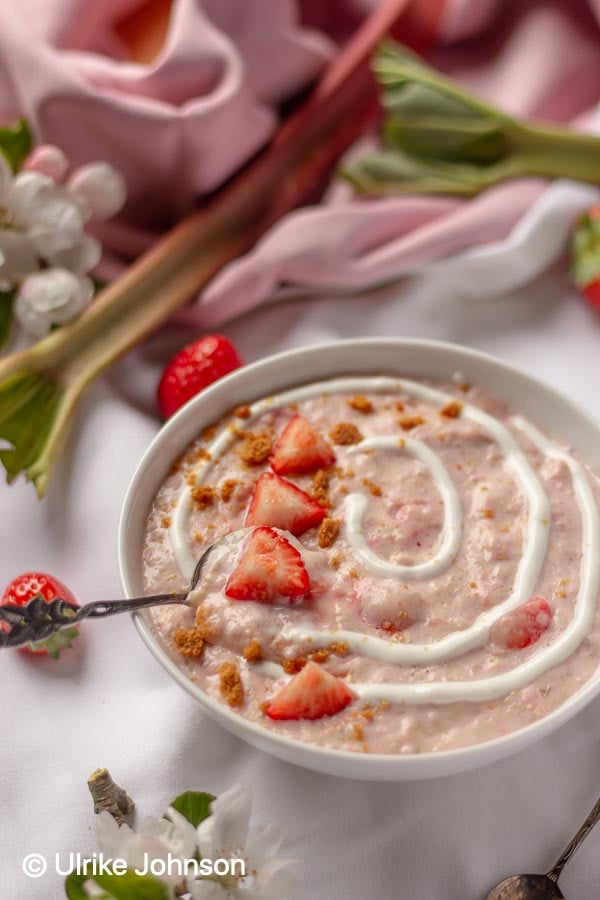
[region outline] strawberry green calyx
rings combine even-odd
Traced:
[[[600,278],[600,206],[596,206],[587,212],[580,220],[573,235],[571,246],[571,251],[573,260],[572,271],[575,284],[582,289]]]
[[[73,627],[64,628],[42,641],[36,642],[30,642],[29,646],[33,653],[39,653],[45,651],[53,659],[59,659],[61,654],[62,650],[72,648],[72,642],[79,637],[80,633],[78,627]]]

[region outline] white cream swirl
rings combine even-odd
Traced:
[[[447,661],[485,644],[493,623],[525,602],[534,593],[546,555],[550,526],[550,505],[542,485],[519,444],[505,425],[473,404],[464,403],[460,415],[475,422],[497,443],[527,502],[528,515],[522,554],[511,593],[507,599],[479,616],[472,625],[430,644],[401,644],[383,638],[343,629],[325,630],[287,627],[284,637],[320,648],[344,640],[353,652],[388,663],[411,666]],[[581,516],[583,541],[580,586],[572,622],[548,645],[511,671],[479,680],[396,684],[352,684],[353,689],[364,701],[381,700],[404,703],[442,703],[491,700],[521,688],[572,655],[592,627],[600,581],[600,556],[592,550],[600,545],[600,522],[595,498],[583,466],[569,454],[557,447],[530,423],[517,416],[512,423],[546,456],[563,461],[569,468]],[[404,450],[422,461],[428,468],[444,502],[444,522],[438,551],[433,559],[415,566],[403,566],[380,558],[367,546],[361,526],[366,500],[361,494],[350,495],[345,506],[345,523],[348,540],[365,565],[379,575],[405,580],[433,577],[453,561],[460,542],[462,513],[459,497],[444,465],[432,449],[419,440],[404,438]],[[451,395],[412,380],[382,377],[336,378],[291,390],[251,405],[249,417],[223,429],[209,448],[210,458],[195,467],[196,480],[200,483],[220,456],[237,440],[237,434],[258,419],[265,411],[301,401],[323,393],[404,392],[441,408],[456,399]],[[169,530],[177,565],[185,577],[191,575],[195,561],[189,543],[190,489],[186,484],[180,493]],[[348,451],[352,453],[391,448],[403,449],[400,439],[384,436],[367,439]]]

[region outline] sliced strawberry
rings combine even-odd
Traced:
[[[271,528],[262,526],[254,529],[243,552],[226,584],[225,591],[226,596],[239,601],[254,601],[266,603],[276,603],[282,600],[296,600],[307,594],[310,589],[309,577],[300,553],[286,539]]]
[[[320,523],[328,512],[324,507],[295,485],[271,472],[265,472],[257,480],[245,521],[245,525],[266,525],[288,531],[297,536]]]
[[[315,471],[321,468],[327,468],[335,462],[335,454],[327,442],[317,433],[306,419],[299,415],[295,415],[284,429],[276,442],[272,459],[272,469],[279,474],[300,474]]]
[[[312,720],[333,715],[341,711],[356,697],[346,683],[332,674],[316,663],[311,661],[283,687],[266,709],[266,715],[273,720],[300,719],[308,719]]]
[[[58,598],[62,599],[73,605],[78,605],[73,593],[58,579],[48,574],[36,572],[30,572],[21,575],[14,579],[6,588],[0,601],[0,605],[12,605],[23,606],[36,597],[40,597],[48,603]],[[66,627],[55,633],[42,642],[24,644],[20,649],[36,654],[47,654],[53,658],[58,658],[62,650],[72,646],[71,642],[79,636],[79,630],[75,627]]]
[[[520,607],[500,619],[492,628],[492,638],[494,642],[509,649],[522,649],[535,643],[550,626],[552,618],[552,609],[546,600],[539,596],[534,596]]]

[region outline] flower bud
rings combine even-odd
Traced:
[[[69,165],[68,158],[60,148],[54,145],[48,144],[43,144],[34,148],[29,154],[25,160],[23,165],[23,169],[40,173],[49,177],[55,182],[60,182],[66,175]]]
[[[109,164],[104,162],[97,162],[84,165],[77,169],[70,177],[68,181],[68,187],[87,204],[92,217],[100,220],[109,219],[121,210],[126,200],[127,190],[125,179],[120,172]]]
[[[41,338],[49,332],[53,325],[62,325],[78,316],[90,301],[93,295],[93,284],[89,278],[79,278],[73,273],[65,269],[53,268],[30,275],[23,282],[17,294],[14,309],[15,317],[26,332],[36,338]]]

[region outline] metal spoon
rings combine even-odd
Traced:
[[[204,551],[195,567],[188,590],[184,592],[154,595],[126,600],[93,602],[80,607],[68,602],[61,598],[57,598],[48,603],[41,597],[37,597],[22,606],[12,604],[0,606],[0,647],[15,647],[26,643],[42,641],[63,628],[72,626],[86,618],[102,618],[125,612],[130,612],[154,606],[172,604],[186,604],[190,593],[196,588],[200,580],[204,566],[212,550],[225,538],[231,538],[231,533],[217,540]]]
[[[582,825],[550,871],[546,874],[526,874],[511,876],[494,887],[484,900],[555,900],[564,896],[557,884],[559,878],[565,866],[596,824],[600,819],[600,798]]]

